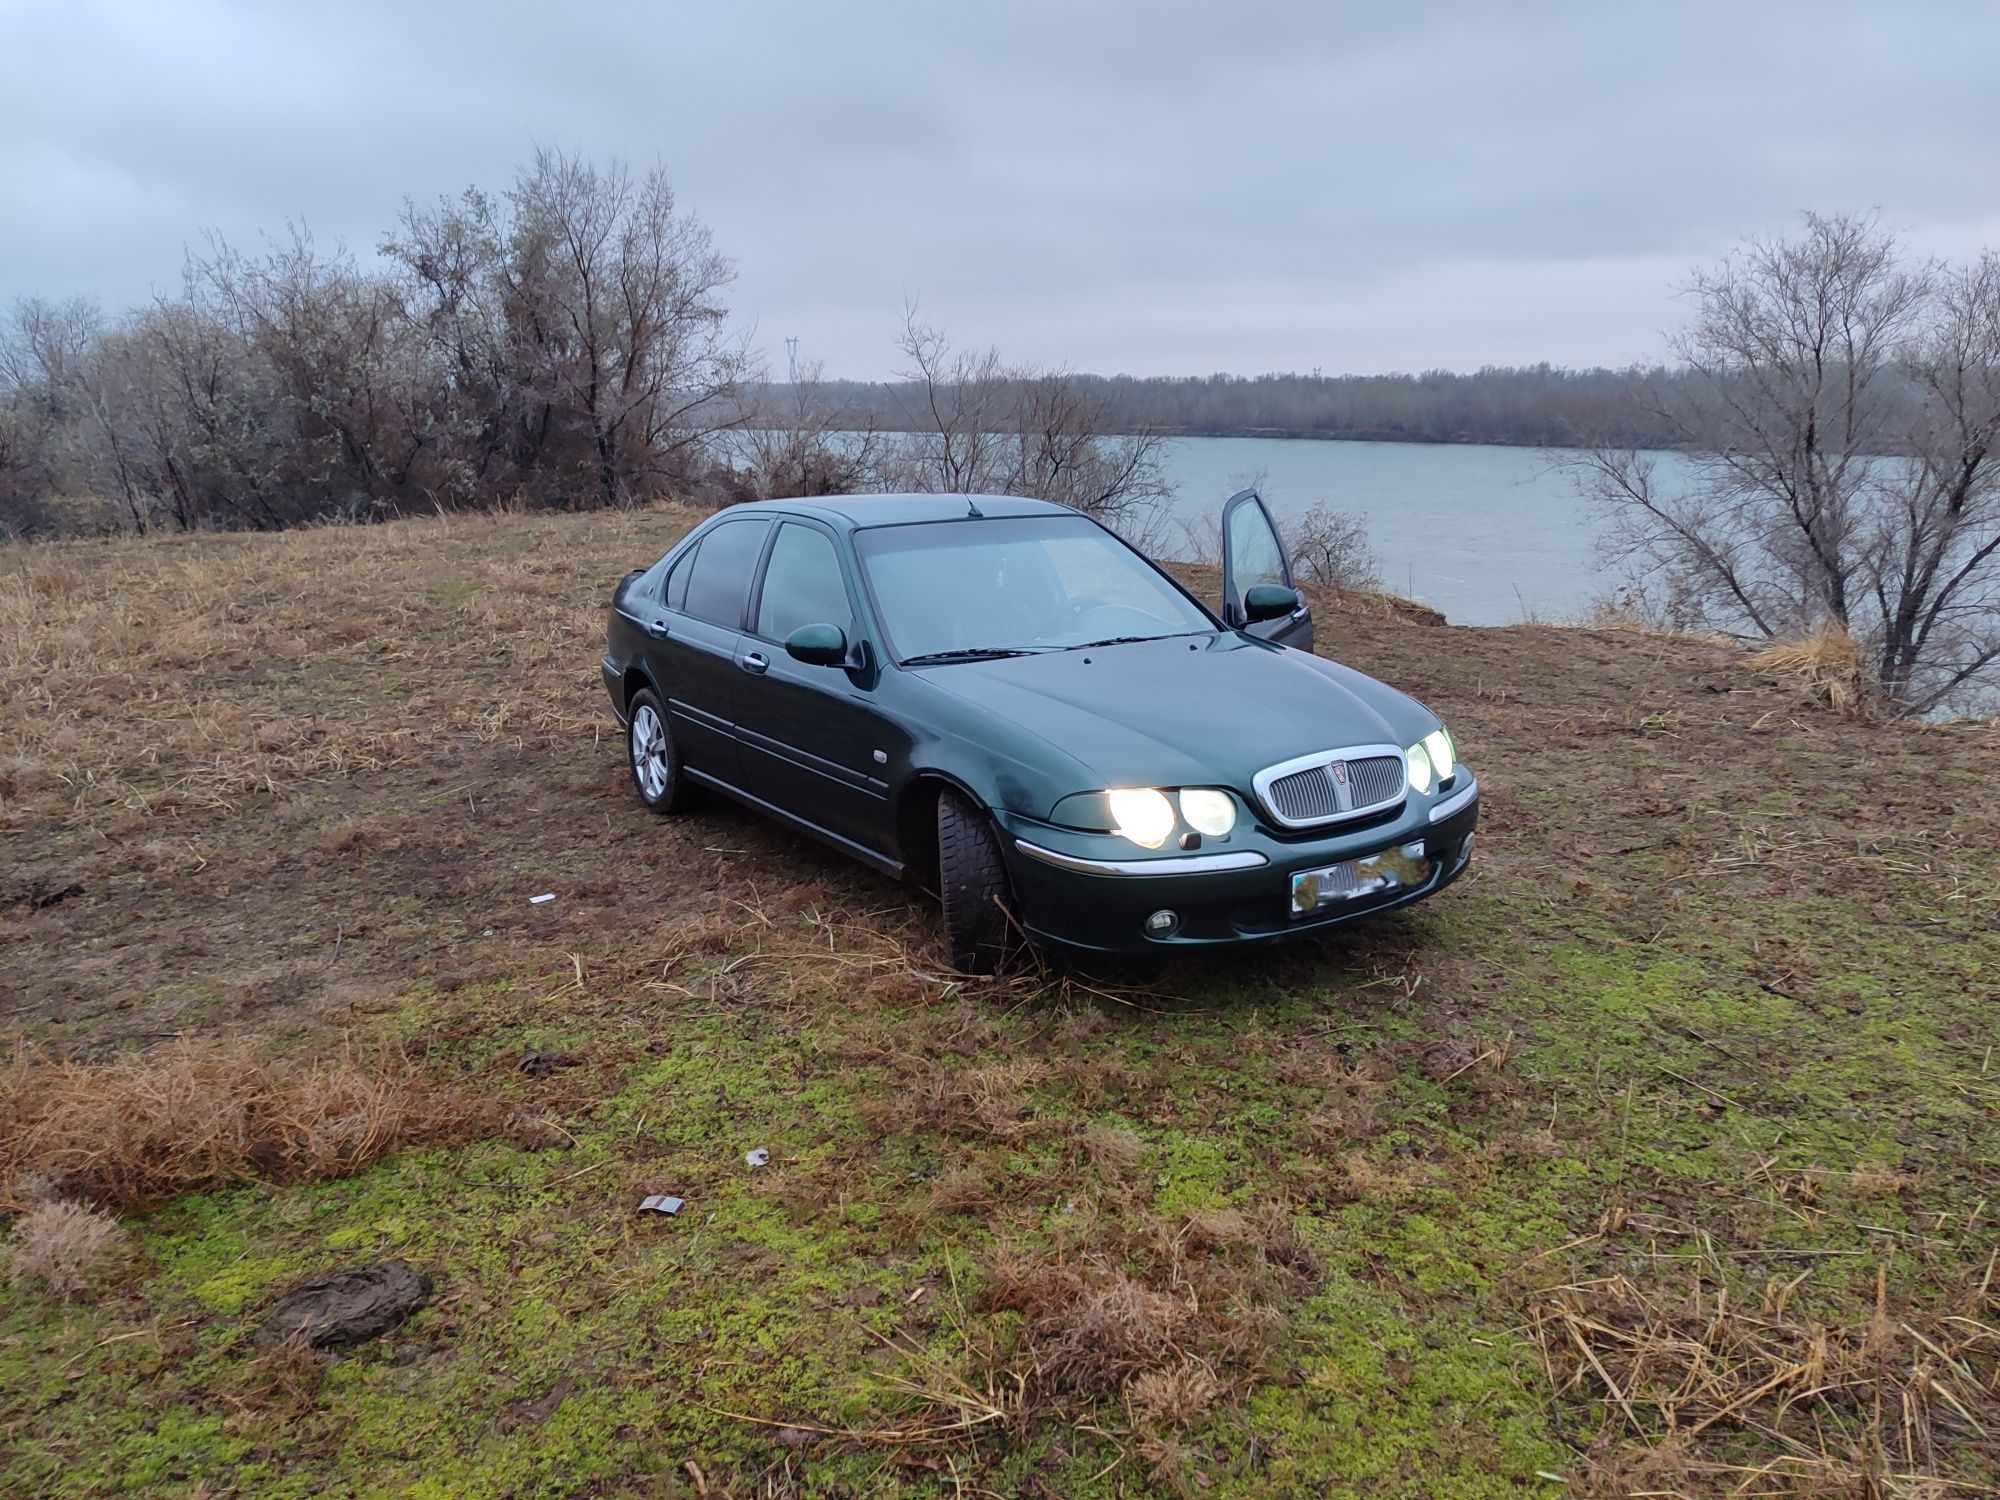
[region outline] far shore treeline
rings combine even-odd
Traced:
[[[1332,375],[1287,373],[1154,376],[1076,374],[1066,377],[1081,393],[1102,406],[1111,431],[1125,433],[1148,431],[1167,436],[1303,438],[1366,441],[1568,447],[1607,442],[1634,448],[1666,448],[1676,438],[1672,427],[1645,409],[1638,396],[1673,375],[1659,369],[1570,369],[1544,363],[1525,367],[1490,367],[1467,373],[1436,370],[1413,374]],[[864,382],[829,379],[818,383],[818,399],[845,416],[850,426],[888,432],[921,430],[928,422],[921,381]],[[791,387],[782,382],[746,390],[746,409],[789,403]]]

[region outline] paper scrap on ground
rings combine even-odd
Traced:
[[[683,1205],[684,1199],[669,1195],[657,1194],[646,1197],[639,1206],[639,1212],[652,1212],[670,1216],[678,1213]]]
[[[555,899],[555,893],[552,892],[536,895],[530,898],[530,904],[545,904],[551,902]]]

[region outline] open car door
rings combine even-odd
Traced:
[[[1289,560],[1276,528],[1259,494],[1252,488],[1233,495],[1224,506],[1221,519],[1223,551],[1222,616],[1227,625],[1281,644],[1309,652],[1313,646],[1313,624],[1309,605],[1296,590]],[[1286,602],[1287,608],[1274,615],[1267,613],[1274,602]],[[1279,601],[1273,590],[1283,590],[1291,595],[1290,601]]]

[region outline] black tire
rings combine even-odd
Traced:
[[[644,806],[658,815],[668,815],[682,810],[689,804],[691,789],[684,778],[680,755],[669,728],[666,712],[657,695],[648,688],[635,693],[627,706],[627,762],[635,790]]]
[[[999,972],[1016,951],[1018,934],[1012,918],[1011,889],[993,824],[982,808],[956,792],[942,792],[938,804],[939,886],[951,962],[958,972],[985,976]]]

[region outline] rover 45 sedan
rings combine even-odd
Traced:
[[[993,972],[1024,940],[1055,949],[1126,953],[1262,941],[1319,930],[1436,894],[1468,866],[1478,812],[1478,786],[1437,716],[1395,688],[1311,652],[1313,620],[1262,499],[1245,490],[1224,507],[1222,596],[1214,613],[1161,568],[1091,518],[1052,503],[982,495],[878,495],[742,504],[717,512],[651,566],[626,575],[612,600],[602,677],[626,736],[633,785],[647,809],[673,815],[711,789],[940,897],[952,960],[962,972]]]

